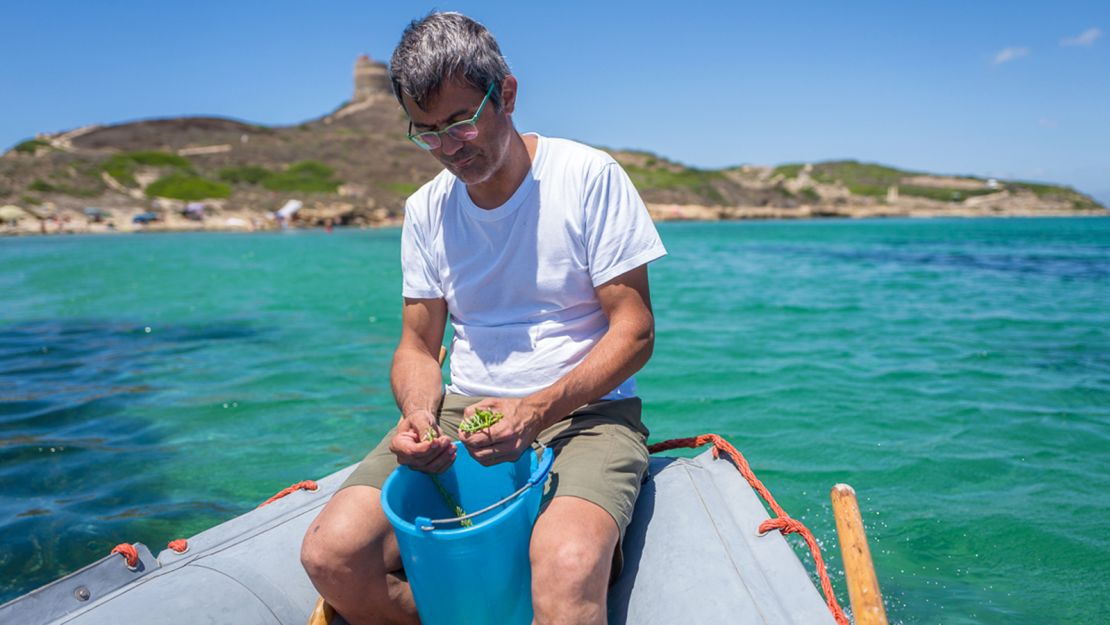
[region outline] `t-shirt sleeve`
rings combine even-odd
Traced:
[[[585,227],[587,254],[592,284],[596,287],[626,272],[664,256],[666,251],[646,207],[628,176],[617,163],[609,163],[587,188],[585,206]]]
[[[403,281],[403,297],[419,299],[437,299],[443,297],[443,293],[431,250],[428,244],[427,224],[421,222],[417,211],[407,202],[405,209],[405,218],[402,225],[401,254]]]

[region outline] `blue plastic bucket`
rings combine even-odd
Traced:
[[[554,453],[543,449],[541,458],[531,448],[516,461],[485,467],[473,459],[462,444],[456,441],[456,459],[450,468],[436,478],[469,516],[473,526],[462,528],[455,511],[449,508],[432,476],[401,465],[389,476],[382,490],[382,508],[395,530],[405,571],[412,589],[422,625],[484,625],[492,623],[529,625],[532,618],[529,542]]]

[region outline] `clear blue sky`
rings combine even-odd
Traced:
[[[964,173],[1065,183],[1110,202],[1110,2],[765,2],[589,2],[501,3],[470,1],[435,4],[336,0],[328,2],[264,2],[4,1],[0,8],[0,147],[6,148],[39,132],[55,132],[88,124],[182,115],[222,115],[266,124],[289,124],[319,116],[350,96],[353,62],[360,52],[385,60],[407,22],[433,8],[462,11],[485,23],[496,35],[521,85],[517,127],[605,146],[645,149],[699,167],[851,158],[942,173]]]

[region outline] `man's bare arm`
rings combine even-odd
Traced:
[[[647,265],[642,265],[595,288],[603,310],[609,321],[609,329],[581,363],[551,386],[525,398],[523,403],[544,418],[544,427],[552,424],[582,405],[601,398],[644,366],[651,356],[654,345],[654,317],[651,309]]]
[[[420,409],[435,412],[440,402],[442,391],[442,377],[438,360],[438,354],[443,338],[446,321],[446,302],[441,299],[413,299],[405,298],[403,308],[401,337],[393,358],[391,373],[391,386],[398,406],[403,416]]]
[[[462,437],[475,458],[486,465],[516,458],[526,445],[530,445],[538,433],[582,405],[599,399],[641,368],[650,358],[654,344],[654,319],[651,307],[647,268],[645,264],[598,286],[595,290],[609,322],[608,330],[580,364],[550,386],[522,399],[495,398],[483,401],[467,409],[466,415],[482,407],[501,412],[507,417],[485,434]]]
[[[454,457],[454,448],[446,437],[441,435],[431,442],[423,439],[429,429],[436,429],[436,415],[442,396],[442,376],[437,356],[443,339],[447,310],[445,301],[441,299],[405,299],[403,306],[401,338],[394,354],[390,378],[395,399],[402,415],[397,434],[391,441],[391,449],[401,463],[429,472],[439,472],[447,468]]]

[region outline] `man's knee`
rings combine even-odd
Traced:
[[[571,538],[566,540],[534,540],[531,548],[532,568],[532,594],[535,623],[541,625],[592,625],[605,622],[607,582],[612,552],[607,541],[598,542]]]
[[[538,521],[533,532],[530,550],[532,566],[534,599],[542,601],[546,598],[556,601],[598,600],[605,593],[614,550],[619,536],[618,528],[608,513],[594,504],[571,497],[556,497]]]
[[[339,491],[310,525],[302,541],[300,559],[307,573],[315,580],[354,568],[357,561],[357,568],[380,566],[384,571],[386,562],[392,557],[389,547],[389,528],[384,519],[378,520],[373,510],[377,500],[376,493],[372,494],[353,492],[353,487]]]
[[[314,579],[327,574],[332,570],[340,566],[342,561],[347,558],[352,550],[352,546],[343,543],[344,533],[341,528],[336,528],[335,525],[344,525],[344,523],[318,517],[311,524],[302,541],[300,556],[301,562],[307,573]]]
[[[605,547],[595,542],[571,540],[534,541],[531,550],[531,556],[533,575],[542,578],[549,576],[567,581],[576,580],[583,580],[595,574],[598,569],[608,565],[612,557],[612,551],[605,552]]]

